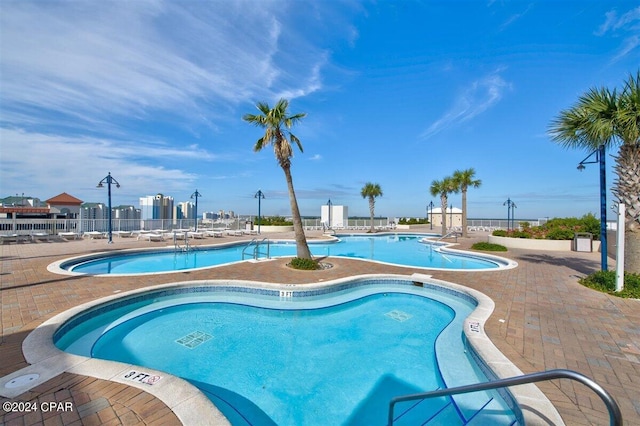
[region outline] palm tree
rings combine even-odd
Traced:
[[[375,198],[383,195],[380,185],[376,183],[367,182],[361,190],[361,194],[363,198],[368,198],[371,221],[371,225],[370,232],[374,233],[374,214]]]
[[[288,188],[296,245],[297,257],[308,259],[312,258],[306,239],[292,181],[291,170],[291,158],[293,154],[293,144],[294,142],[303,153],[303,148],[298,138],[290,131],[291,127],[305,117],[307,113],[300,113],[288,116],[288,100],[280,99],[272,109],[267,103],[260,102],[256,105],[261,114],[244,114],[243,120],[265,129],[265,133],[255,144],[253,149],[256,153],[269,144],[273,146],[276,159],[284,172]]]
[[[481,186],[481,180],[474,180],[475,172],[474,168],[470,168],[462,171],[458,170],[454,171],[453,177],[455,184],[462,193],[462,236],[467,238],[467,191],[469,187],[477,188]]]
[[[635,76],[630,75],[621,92],[605,88],[591,89],[579,98],[577,103],[571,108],[563,111],[552,122],[549,130],[554,141],[570,148],[596,149],[601,145],[611,149],[619,146],[615,169],[617,176],[613,192],[619,203],[626,204],[625,229],[625,269],[629,272],[640,273],[640,70]]]
[[[432,196],[440,196],[441,204],[441,210],[442,226],[441,235],[444,236],[446,235],[447,226],[446,219],[446,212],[448,201],[448,194],[454,192],[458,192],[457,185],[452,177],[446,177],[441,180],[435,180],[431,182],[430,192]]]

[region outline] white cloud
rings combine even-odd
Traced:
[[[452,107],[442,116],[431,124],[421,135],[421,138],[427,138],[448,128],[455,125],[472,119],[478,115],[483,113],[492,107],[502,99],[504,92],[510,88],[511,84],[507,82],[498,74],[500,70],[474,81],[467,86],[455,100]]]
[[[102,124],[107,117],[126,117],[143,120],[160,111],[185,118],[213,115],[240,103],[266,97],[274,98],[282,94],[302,96],[322,88],[321,67],[329,61],[326,53],[311,46],[298,50],[295,58],[285,53],[284,41],[294,37],[281,23],[287,7],[270,2],[225,2],[223,7],[217,2],[177,2],[151,1],[117,2],[23,2],[5,3],[0,16],[3,96],[3,108],[14,120],[28,120],[29,115],[47,113],[60,119]],[[18,121],[10,124],[22,126],[30,123]]]
[[[598,36],[603,36],[610,34],[617,36],[622,35],[623,40],[610,62],[616,62],[635,50],[640,44],[640,6],[639,6],[619,16],[617,11],[613,10],[606,13],[604,22],[594,34]]]

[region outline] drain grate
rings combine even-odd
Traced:
[[[413,315],[407,313],[400,310],[392,310],[384,315],[399,322],[403,322],[413,317]]]
[[[207,341],[213,337],[211,335],[200,331],[194,331],[185,336],[180,338],[176,340],[176,344],[177,343],[187,348],[192,349]]]

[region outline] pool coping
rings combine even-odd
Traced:
[[[70,257],[53,262],[46,267],[48,271],[59,275],[76,276],[119,277],[149,276],[163,274],[173,274],[191,271],[205,270],[237,264],[243,262],[267,261],[296,256],[279,256],[262,259],[248,259],[238,260],[217,265],[212,265],[195,268],[165,271],[138,273],[110,274],[90,274],[64,269],[62,265],[75,261],[88,261],[103,257],[114,257],[128,254],[156,252],[173,252],[173,245],[162,247],[133,248],[121,250],[116,253],[107,251]],[[433,234],[402,232],[386,232],[375,234],[375,236],[402,235],[422,236],[421,244],[437,244],[434,250],[441,252],[448,252],[458,256],[487,260],[495,263],[499,266],[495,268],[461,269],[413,266],[362,258],[333,255],[335,257],[411,269],[418,269],[426,271],[444,271],[487,272],[508,270],[517,267],[518,263],[511,259],[487,253],[478,254],[474,252],[452,248],[456,243],[432,240]],[[322,244],[339,242],[339,236],[355,236],[370,237],[374,235],[363,233],[333,234],[322,239],[308,241],[309,244]],[[235,246],[247,245],[247,240],[233,241],[214,244],[199,245],[196,250],[216,249]],[[295,239],[276,239],[271,241],[275,244],[280,243],[295,244]]]
[[[227,285],[285,291],[306,291],[331,287],[358,280],[373,279],[398,279],[412,281],[419,284],[440,287],[467,295],[477,301],[477,306],[465,320],[463,330],[468,344],[496,378],[514,377],[524,373],[501,353],[484,332],[484,324],[493,312],[495,304],[491,298],[476,290],[451,282],[435,279],[431,275],[415,273],[410,275],[392,274],[371,274],[351,276],[312,284],[281,284],[240,280],[202,280],[175,282],[123,292],[101,298],[69,309],[45,321],[28,335],[23,342],[22,351],[29,366],[0,378],[0,396],[12,398],[64,372],[74,373],[124,384],[144,390],[165,403],[184,424],[204,424],[202,419],[207,419],[207,424],[218,425],[229,424],[227,420],[202,392],[185,380],[169,374],[144,367],[119,362],[102,360],[71,354],[58,349],[53,342],[53,336],[57,329],[70,319],[88,309],[125,297],[133,296],[147,292],[183,286],[204,285]],[[534,384],[509,388],[510,393],[517,402],[526,425],[547,424],[564,425],[561,417],[549,400]],[[141,370],[162,377],[162,382],[151,385],[129,380],[124,377],[128,372]],[[39,374],[38,378],[27,385],[7,388],[5,384],[29,374]]]

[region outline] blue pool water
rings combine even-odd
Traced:
[[[395,396],[487,380],[469,356],[461,336],[463,320],[474,309],[474,303],[452,294],[413,286],[409,281],[393,280],[385,282],[364,282],[329,293],[284,298],[271,296],[269,291],[248,292],[237,288],[199,288],[193,291],[159,291],[95,310],[72,320],[57,331],[54,340],[59,348],[75,354],[123,362],[160,370],[184,378],[202,390],[234,425],[370,425],[386,423],[389,400]],[[429,424],[473,424],[511,425],[516,417],[496,392],[483,392],[467,396],[443,398],[396,406],[397,425],[423,424],[436,415]]]
[[[364,259],[398,265],[435,269],[462,269],[467,270],[496,269],[500,267],[497,258],[490,259],[479,255],[444,253],[439,251],[439,247],[423,241],[424,235],[389,234],[376,236],[340,236],[338,242],[310,242],[309,247],[314,257],[331,256]],[[63,263],[62,267],[77,273],[96,274],[133,274],[176,271],[214,266],[241,261],[247,242],[236,245],[206,248],[199,248],[186,252],[168,250],[112,255],[105,255],[100,257]],[[296,252],[295,243],[287,242],[270,242],[269,249],[271,257],[295,256]]]

